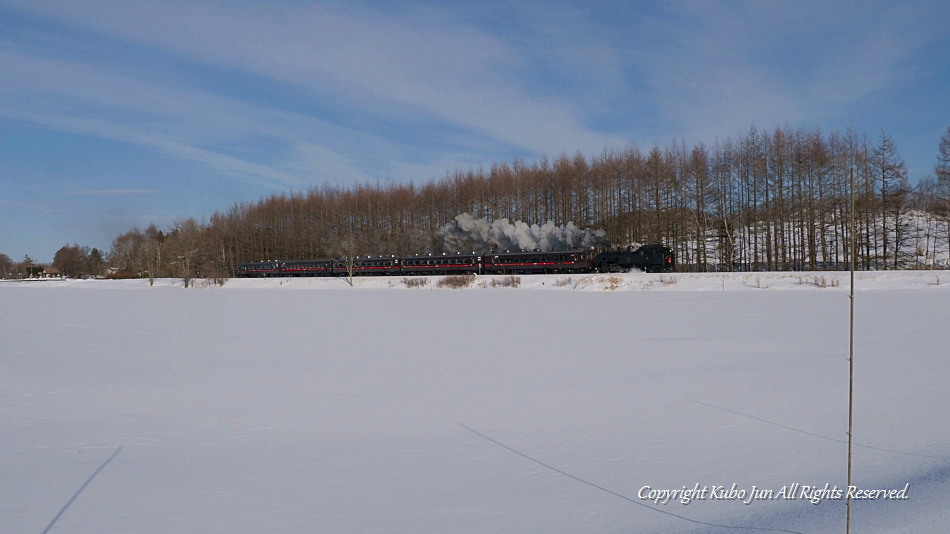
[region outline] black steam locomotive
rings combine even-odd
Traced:
[[[337,276],[358,275],[440,275],[463,274],[532,274],[624,272],[635,268],[648,272],[667,272],[675,270],[674,252],[668,247],[655,244],[638,247],[597,252],[592,250],[573,250],[549,252],[490,252],[479,254],[451,254],[416,256],[363,257],[350,259],[283,260],[242,263],[235,265],[235,276],[242,277]]]

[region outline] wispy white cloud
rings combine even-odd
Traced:
[[[0,106],[0,116],[33,123],[61,131],[91,135],[150,148],[172,156],[196,161],[223,173],[258,181],[264,180],[272,186],[303,186],[310,178],[293,158],[294,147],[324,139],[331,144],[348,139],[354,145],[360,140],[372,143],[371,136],[300,113],[288,112],[185,86],[140,79],[96,65],[15,53],[0,53],[0,76],[6,80],[0,87],[3,102]],[[227,147],[246,143],[255,138],[276,141],[273,153],[265,154],[256,161],[236,150],[230,155]],[[350,176],[366,172],[351,169]]]
[[[868,103],[912,75],[911,57],[946,30],[941,22],[928,14],[930,5],[877,3],[856,5],[821,1],[784,3],[744,1],[708,3],[679,3],[647,20],[642,29],[656,40],[634,58],[651,86],[650,93],[661,115],[658,122],[671,131],[702,139],[738,133],[753,124],[768,127],[784,123],[844,122],[868,109]]]
[[[66,1],[28,5],[25,9],[122,40],[149,46],[175,55],[186,63],[231,69],[290,86],[314,102],[342,106],[389,119],[440,122],[467,129],[503,144],[534,152],[588,148],[594,150],[624,141],[620,136],[593,130],[586,123],[584,107],[567,94],[535,87],[525,73],[536,67],[529,56],[503,38],[465,25],[439,9],[419,7],[400,17],[347,3],[341,6],[325,5],[244,6],[224,8],[177,2],[104,2],[77,5]],[[570,59],[575,65],[584,64],[583,53],[591,48],[564,44],[559,49],[574,51]],[[181,102],[174,100],[162,104],[169,113]],[[587,68],[586,74],[605,69]]]
[[[152,189],[112,189],[108,190],[88,190],[70,191],[63,193],[69,195],[80,195],[103,196],[126,195],[146,195],[159,193],[160,191]]]
[[[599,153],[601,148],[666,142],[675,137],[706,141],[759,125],[811,123],[848,116],[861,103],[893,86],[908,74],[907,57],[932,40],[940,25],[925,18],[933,4],[865,7],[817,1],[782,4],[755,2],[686,3],[629,6],[592,14],[589,6],[564,2],[529,3],[507,8],[513,31],[506,34],[468,11],[416,1],[393,9],[354,2],[274,5],[102,0],[81,3],[53,0],[44,3],[11,1],[19,9],[71,29],[63,39],[105,35],[106,44],[88,45],[89,54],[17,46],[0,56],[2,116],[133,143],[204,164],[215,171],[278,187],[302,187],[314,181],[348,183],[404,173],[431,172],[430,177],[461,166],[499,161],[499,154]],[[132,58],[156,58],[156,64],[131,64],[127,58],[103,56],[111,41],[140,49]],[[273,98],[274,94],[290,98],[292,104]]]

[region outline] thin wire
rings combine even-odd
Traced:
[[[57,522],[65,512],[86,488],[107,465],[112,462],[122,449],[122,447],[118,447],[107,460],[98,467],[86,480],[73,495],[69,500],[60,510],[52,520],[42,532],[42,534],[47,534]]]
[[[581,478],[544,462],[515,449],[464,424],[459,423],[462,428],[494,444],[543,467],[576,481],[652,511],[697,524],[719,528],[780,532],[794,534],[804,534],[797,531],[767,528],[721,525],[693,519],[649,506],[607,488]]]
[[[727,412],[746,417],[782,428],[792,431],[839,443],[848,443],[848,441],[838,439],[814,433],[788,426],[748,414],[693,399],[688,399],[689,401]],[[950,457],[944,456],[920,454],[878,447],[858,443],[854,443],[855,446],[885,452],[896,454],[923,458],[945,460],[950,460]]]

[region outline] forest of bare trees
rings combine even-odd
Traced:
[[[635,146],[590,157],[578,154],[533,162],[497,163],[488,168],[455,171],[429,183],[362,184],[351,187],[317,186],[305,193],[276,194],[253,203],[239,203],[203,222],[184,218],[169,228],[134,229],[115,238],[109,260],[117,270],[139,276],[227,277],[234,263],[270,259],[300,259],[363,254],[407,254],[444,252],[439,231],[463,213],[490,220],[504,218],[532,223],[574,223],[577,227],[603,230],[611,244],[663,243],[675,249],[681,270],[805,270],[840,269],[848,260],[850,172],[854,169],[857,261],[861,269],[934,268],[934,258],[950,247],[950,127],[942,137],[933,176],[923,179],[912,189],[895,141],[883,131],[873,138],[853,131],[827,132],[778,127],[768,133],[752,127],[742,138],[689,146],[683,141],[645,151]]]

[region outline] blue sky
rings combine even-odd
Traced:
[[[778,125],[828,131],[852,127],[874,139],[883,129],[893,137],[914,181],[931,173],[940,137],[950,122],[950,2],[774,2],[770,1],[662,2],[493,2],[313,2],[76,0],[6,0],[0,7],[0,251],[18,261],[25,255],[48,262],[59,247],[73,243],[109,250],[114,236],[153,222],[163,227],[182,217],[203,218],[272,193],[362,182],[426,182],[453,170],[580,151],[590,156],[635,144],[645,149],[683,139],[689,145],[744,135],[752,124],[767,131]]]

